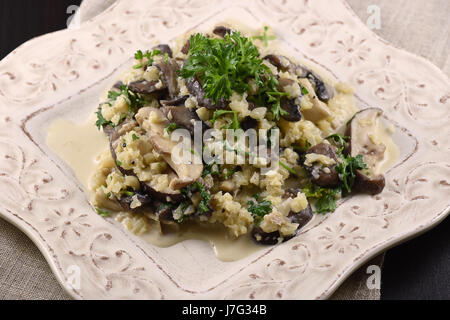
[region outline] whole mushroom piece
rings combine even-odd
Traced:
[[[382,114],[382,110],[378,108],[370,108],[358,112],[351,121],[347,130],[347,135],[350,137],[349,152],[352,157],[362,155],[364,161],[369,168],[366,170],[357,170],[353,190],[357,192],[366,193],[374,195],[382,192],[385,185],[385,179],[383,175],[376,172],[375,170],[377,163],[383,160],[386,147],[383,143],[378,144],[374,142],[377,131],[377,127],[379,119]]]
[[[311,155],[321,155],[331,159],[335,163],[327,165],[320,165],[318,166],[313,164],[304,166],[307,171],[311,176],[311,181],[316,184],[322,187],[329,188],[333,188],[339,185],[340,182],[338,174],[335,169],[338,163],[337,148],[329,144],[325,143],[321,143],[312,147],[306,152],[306,156]]]

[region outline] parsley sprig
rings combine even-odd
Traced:
[[[148,51],[148,49],[145,53],[141,50],[138,50],[135,54],[135,58],[138,62],[139,60],[141,62],[133,66],[134,69],[139,69],[144,67],[143,60],[145,58],[147,58],[147,66],[151,66],[153,64],[154,60],[153,58],[154,56],[162,54],[163,53],[159,50]]]
[[[277,91],[278,82],[261,58],[258,49],[253,43],[251,39],[242,36],[240,32],[233,32],[232,35],[228,34],[223,38],[209,38],[202,34],[195,34],[191,36],[189,53],[184,65],[180,72],[180,76],[186,79],[196,77],[200,82],[205,93],[205,97],[210,99],[216,104],[222,99],[229,100],[234,91],[240,94],[250,91],[249,80],[253,80],[258,88],[257,94],[252,99],[262,106],[269,106],[275,120],[279,120],[280,116],[287,113],[281,108],[281,98],[288,94]]]
[[[276,40],[276,37],[274,36],[269,36],[267,30],[268,32],[269,28],[268,26],[264,26],[264,30],[263,35],[259,36],[255,36],[251,38],[253,39],[257,39],[263,41],[265,47],[269,46],[268,45],[268,41],[275,40]]]

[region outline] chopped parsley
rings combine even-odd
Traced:
[[[305,187],[302,190],[308,199],[312,199],[315,200],[315,209],[317,213],[322,214],[330,212],[334,212],[337,206],[336,198],[341,191],[341,188],[324,188],[314,184],[310,183]]]
[[[237,170],[238,167],[232,167],[231,169],[227,168],[225,173],[224,174],[224,179],[227,180],[231,178]]]
[[[343,136],[339,134],[334,134],[327,137],[325,138],[328,140],[332,140],[338,149],[338,154],[341,154],[343,150],[344,150],[349,139],[349,137],[347,136]]]
[[[139,61],[141,61],[145,58],[147,58],[148,62],[147,61],[147,66],[151,66],[152,65],[154,61],[153,57],[162,53],[160,50],[146,51],[145,54],[142,50],[138,50],[135,54],[135,59]],[[144,67],[143,63],[142,62],[133,66],[134,69],[139,69]]]
[[[308,95],[309,93],[308,89],[302,86],[301,89],[302,94],[304,95]]]
[[[112,213],[108,211],[103,209],[97,208],[96,209],[97,212],[100,216],[105,217],[109,217],[111,214]]]
[[[347,192],[350,193],[352,189],[356,175],[355,174],[356,170],[368,169],[367,165],[364,162],[362,155],[358,155],[355,157],[348,156],[344,156],[340,154],[342,160],[335,168],[336,172],[339,174],[339,178],[342,182]]]
[[[270,213],[271,211],[272,213],[272,202],[267,200],[259,201],[259,195],[255,195],[254,197],[256,201],[251,200],[247,202],[249,206],[248,210],[253,216],[255,223],[256,227],[257,226],[261,223],[264,218],[265,215]]]
[[[220,165],[215,163],[215,162],[210,163],[212,164],[206,164],[202,173],[202,178],[203,178],[210,174],[212,176],[219,176],[220,174]]]
[[[297,173],[292,168],[285,164],[281,161],[279,161],[279,164],[289,172],[294,175],[297,176]]]
[[[127,196],[134,196],[135,194],[135,192],[130,191],[126,190],[121,192],[123,193],[121,194],[125,194]]]
[[[213,123],[220,117],[223,115],[228,114],[233,114],[233,121],[227,126],[222,127],[222,129],[230,129],[237,130],[241,128],[238,118],[237,111],[223,110],[216,110],[213,115],[213,118],[210,120],[212,124]]]
[[[266,48],[268,45],[268,41],[272,40],[276,40],[276,37],[274,36],[269,36],[268,37],[267,32],[269,28],[268,26],[264,26],[264,31],[262,36],[255,36],[251,38],[253,39],[257,39],[263,41],[263,42]]]
[[[339,158],[338,164],[336,165],[335,169],[339,176],[340,184],[337,188],[324,188],[311,183],[302,189],[308,199],[312,199],[315,200],[315,204],[316,212],[319,213],[333,212],[336,208],[336,197],[345,190],[346,194],[351,193],[355,179],[357,170],[367,169],[367,166],[364,162],[362,155],[358,155],[354,157],[342,154],[348,144],[349,137],[343,136],[339,134],[333,134],[325,139],[331,140],[338,149],[337,154]]]
[[[116,163],[118,166],[122,166],[122,162],[119,160],[117,160]]]
[[[169,134],[175,130],[179,128],[181,128],[175,123],[170,123],[165,129],[166,133]]]
[[[96,113],[97,117],[96,126],[97,126],[99,130],[103,127],[107,126],[108,125],[112,125],[110,126],[114,127],[114,125],[112,122],[105,119],[102,114],[101,107],[100,107]]]
[[[268,106],[275,120],[279,120],[280,116],[288,113],[281,108],[281,98],[289,94],[277,91],[278,82],[270,70],[263,62],[260,56],[258,49],[253,43],[251,39],[242,36],[240,32],[233,32],[232,35],[228,34],[223,38],[210,38],[204,35],[198,33],[191,36],[190,41],[190,47],[187,58],[181,71],[180,76],[186,79],[196,77],[202,85],[206,98],[210,98],[214,103],[218,103],[221,99],[229,100],[234,91],[240,94],[250,91],[249,80],[253,79],[258,89],[256,95],[248,98],[255,101],[259,106]]]
[[[133,132],[132,136],[132,140],[135,141],[139,139],[139,137],[135,134]]]
[[[121,85],[119,89],[119,91],[113,90],[109,91],[108,94],[108,98],[110,101],[116,101],[119,96],[123,96],[125,99],[130,108],[130,111],[136,111],[142,107],[143,107],[146,102],[144,98],[139,94],[135,93],[129,89],[127,85]]]
[[[210,211],[211,211],[211,209],[209,205],[211,199],[211,195],[203,185],[199,182],[196,182],[182,189],[181,192],[185,200],[182,202],[182,206],[184,202],[186,205],[184,209],[182,212],[189,206],[191,200],[192,193],[199,191],[200,193],[201,200],[198,205],[197,210],[199,214],[204,214]]]

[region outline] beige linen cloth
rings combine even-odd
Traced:
[[[365,22],[368,18],[367,9],[369,5],[377,5],[381,10],[381,29],[374,32],[397,46],[427,58],[450,75],[450,0],[347,0],[350,5],[359,17]],[[35,246],[23,233],[7,222],[0,218],[0,299],[70,299],[56,280],[42,255]],[[384,256],[380,255],[358,270],[339,288],[332,298],[337,299],[380,299],[380,290],[368,290],[366,283],[368,276],[366,272],[368,265],[377,265],[382,266]],[[81,7],[81,22],[91,19],[117,0],[84,0]]]

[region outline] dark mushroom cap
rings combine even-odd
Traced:
[[[226,34],[231,34],[232,32],[232,30],[231,29],[224,26],[217,26],[213,29],[213,33],[221,37],[225,37]]]
[[[167,86],[166,86],[163,81],[163,86],[159,87],[156,86],[158,82],[159,81],[157,81],[138,80],[140,81],[136,81],[129,84],[128,88],[135,93],[142,94],[147,94],[162,93],[166,91],[167,91]]]
[[[327,156],[335,161],[335,165],[326,166],[331,172],[327,173],[323,170],[325,167],[321,168],[312,166],[304,166],[305,168],[311,176],[311,181],[316,184],[322,187],[328,188],[332,188],[338,186],[340,181],[339,176],[335,169],[335,168],[338,163],[337,148],[329,144],[325,143],[320,143],[310,148],[305,154],[319,154]]]
[[[171,49],[169,45],[165,44],[160,44],[154,47],[153,46],[153,50],[158,50],[162,52],[160,53],[167,54],[171,59],[173,56],[173,54]]]
[[[198,105],[201,107],[204,107],[209,110],[228,109],[228,104],[224,99],[220,99],[217,104],[214,104],[212,100],[208,98],[205,98],[205,93],[200,83],[197,79],[193,78],[187,82],[187,88],[190,94],[196,97]]]

